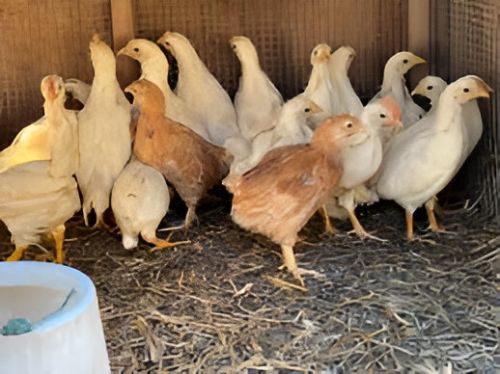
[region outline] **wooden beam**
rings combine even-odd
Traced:
[[[408,50],[427,60],[431,57],[430,48],[430,0],[408,0]],[[418,65],[411,70],[409,77],[410,86],[415,86],[421,78],[429,74],[430,68],[429,64]]]
[[[113,48],[116,54],[131,38],[132,40],[135,36],[134,28],[135,22],[133,8],[133,0],[111,0],[111,16],[112,26]],[[139,68],[138,63],[127,57],[122,56],[117,58],[117,76],[121,86],[123,88],[139,77]]]

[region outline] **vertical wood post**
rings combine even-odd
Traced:
[[[111,16],[112,26],[113,48],[116,54],[131,38],[132,40],[135,36],[134,27],[135,24],[132,0],[111,0]],[[138,63],[125,56],[121,56],[117,58],[117,76],[121,86],[123,88],[136,79],[139,75]]]
[[[408,0],[408,50],[427,60],[431,57],[430,48],[430,0]],[[430,68],[429,60],[428,64],[415,66],[410,72],[409,77],[410,86],[414,87],[421,78],[429,74]]]

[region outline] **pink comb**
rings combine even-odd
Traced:
[[[401,113],[401,111],[398,105],[394,99],[389,96],[384,96],[381,100],[382,105],[388,109],[391,113],[394,120],[396,121],[400,121]]]

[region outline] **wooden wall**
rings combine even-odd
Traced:
[[[336,47],[347,43],[358,51],[358,56],[352,67],[351,74],[355,87],[362,96],[371,96],[381,82],[383,64],[392,53],[406,47],[407,0],[169,0],[133,0],[136,36],[155,40],[168,29],[187,34],[210,69],[232,95],[236,91],[239,73],[239,65],[228,44],[228,39],[235,34],[244,34],[253,39],[261,56],[263,67],[286,97],[291,97],[302,90],[307,81],[310,70],[309,54],[315,44],[325,41]],[[110,0],[0,0],[0,148],[5,147],[13,138],[19,129],[37,119],[42,113],[42,98],[38,87],[42,77],[52,72],[65,78],[74,77],[90,82],[93,75],[88,52],[88,41],[93,31],[98,31],[108,43],[113,41]],[[114,3],[125,6],[129,0],[119,0]]]
[[[363,96],[370,96],[381,83],[383,67],[387,58],[395,52],[407,48],[407,0],[204,0],[134,0],[134,9],[136,16],[136,36],[155,40],[167,30],[180,32],[189,38],[209,68],[231,95],[237,90],[239,64],[227,41],[234,35],[245,35],[251,38],[259,53],[262,67],[287,99],[303,90],[310,72],[310,52],[317,43],[326,42],[333,46],[350,45],[359,53],[351,69],[351,76],[356,90]]]
[[[484,218],[496,217],[500,219],[500,135],[499,131],[500,97],[500,0],[471,0],[451,1],[433,0],[431,10],[431,47],[432,73],[451,81],[468,74],[475,74],[484,79],[495,91],[491,99],[483,99],[479,100],[482,113],[484,128],[481,140],[450,188],[461,202],[469,198],[471,202],[479,201],[472,213],[478,209]]]
[[[107,42],[111,42],[111,29],[110,6],[108,0],[0,0],[0,148],[6,146],[13,138],[19,129],[39,118],[43,113],[42,106],[44,102],[39,89],[40,81],[45,75],[56,73],[66,78],[77,77],[90,83],[93,75],[88,50],[88,43],[93,32],[98,31]]]

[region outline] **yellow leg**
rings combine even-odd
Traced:
[[[406,235],[408,240],[412,240],[414,239],[413,224],[413,213],[412,213],[407,210],[405,210],[406,216],[406,226],[407,224]]]
[[[360,238],[364,239],[367,235],[367,233],[357,218],[355,214],[354,210],[348,210],[349,218],[350,216],[351,223],[355,232]]]
[[[357,218],[357,217],[354,210],[349,208],[348,213],[353,227],[353,231],[357,234],[359,238],[364,239],[369,238],[375,240],[381,241],[383,242],[387,240],[383,239],[382,239],[367,232],[363,227]]]
[[[324,219],[325,227],[325,233],[330,234],[335,234],[335,229],[331,221],[330,216],[329,216],[325,205],[324,205],[320,207],[319,212],[323,218]]]
[[[439,232],[443,231],[443,230],[442,226],[438,223],[434,212],[435,202],[435,197],[433,197],[428,201],[426,202],[425,206],[430,226],[432,232]]]
[[[65,234],[65,228],[64,224],[59,226],[54,230],[52,231],[52,235],[54,239],[55,243],[56,257],[56,263],[62,264],[64,260],[64,256],[63,245]]]
[[[17,261],[21,259],[25,251],[27,250],[28,246],[26,245],[24,246],[16,246],[15,250],[14,251],[6,260],[7,261]]]
[[[155,245],[155,248],[163,249],[164,248],[170,248],[178,245],[191,243],[189,242],[191,241],[187,241],[171,242],[169,240],[171,235],[165,240],[159,239],[155,236],[153,237],[149,237],[142,235],[143,239],[147,242],[152,244]]]
[[[282,250],[283,262],[287,269],[300,283],[303,287],[305,286],[302,278],[299,271],[296,261],[292,246],[283,245],[281,246]]]

